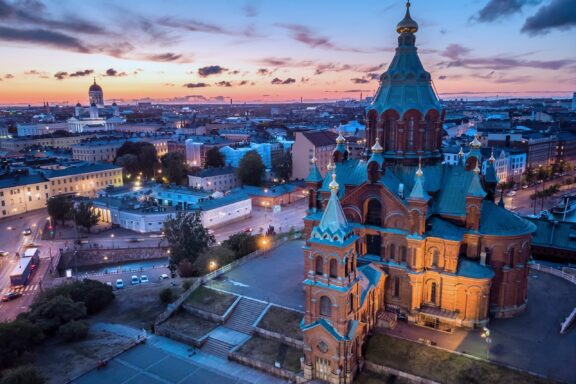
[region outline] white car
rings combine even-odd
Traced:
[[[116,287],[117,289],[121,289],[124,288],[124,283],[122,279],[117,279],[116,282]]]
[[[140,278],[139,280],[138,276],[134,275],[131,278],[131,284],[134,285],[140,284]]]
[[[148,277],[146,276],[148,275],[141,275],[140,279],[140,283],[148,283],[149,281]]]
[[[167,274],[162,274],[159,278],[159,280],[164,280],[169,278]]]
[[[9,252],[5,250],[0,250],[0,256],[8,256],[9,254]]]
[[[516,195],[517,192],[513,190],[512,190],[508,192],[507,195],[508,197],[512,197]]]

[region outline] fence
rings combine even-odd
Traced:
[[[571,282],[571,283],[576,284],[576,275],[570,274],[563,271],[540,264],[536,263],[532,264],[530,264],[530,268],[536,270],[555,275]]]

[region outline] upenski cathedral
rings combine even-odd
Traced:
[[[305,221],[304,273],[305,313],[301,326],[304,336],[304,372],[306,378],[323,380],[333,383],[351,383],[362,362],[363,344],[374,327],[392,317],[405,318],[408,322],[441,330],[482,327],[488,323],[490,317],[503,318],[515,316],[526,309],[531,235],[535,230],[534,225],[505,209],[501,201],[495,203],[498,180],[491,160],[483,177],[481,173],[481,144],[476,138],[470,145],[470,152],[455,165],[442,164],[441,148],[444,111],[433,89],[430,74],[424,70],[415,45],[415,35],[419,26],[411,17],[408,2],[405,18],[397,25],[398,47],[388,70],[381,75],[379,88],[372,102],[366,109],[366,152],[363,159],[349,159],[345,139],[340,134],[326,177],[322,177],[313,159],[306,182],[309,198],[309,209]]]

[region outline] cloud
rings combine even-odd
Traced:
[[[282,80],[279,78],[274,78],[271,82],[271,84],[276,85],[285,85],[294,83],[297,81],[293,78],[288,78],[284,80]]]
[[[227,81],[221,81],[216,83],[217,86],[226,87],[232,87],[232,86],[231,82]]]
[[[248,84],[249,82],[247,80],[243,80],[241,81],[236,85],[240,86],[243,86]]]
[[[198,74],[202,77],[206,77],[212,75],[217,75],[227,70],[227,69],[222,67],[218,65],[213,65],[209,66],[206,66],[198,69]]]
[[[365,84],[370,82],[369,80],[362,78],[352,78],[351,81],[356,84]]]
[[[366,74],[366,78],[370,79],[371,80],[379,80],[381,75],[380,73],[372,72],[374,73],[370,73]]]
[[[104,76],[111,77],[123,77],[127,76],[127,73],[125,72],[119,72],[116,70],[112,68],[108,68],[110,69],[107,69],[104,75]]]
[[[19,29],[1,26],[0,27],[0,41],[20,42],[54,47],[84,53],[90,52],[90,49],[77,39],[68,35],[58,32],[41,29]]]
[[[168,87],[173,87],[177,85],[173,83],[172,83],[164,83],[161,85]]]
[[[241,72],[238,70],[231,70],[233,71],[229,71],[228,74],[233,75],[237,75]]]
[[[210,85],[206,83],[202,82],[198,82],[200,83],[188,83],[183,85],[184,87],[189,88],[199,88],[210,87]]]
[[[339,46],[334,43],[327,37],[317,35],[308,27],[303,25],[297,24],[277,23],[276,26],[287,30],[290,32],[292,39],[302,43],[312,48],[321,48],[338,51],[345,51],[362,53],[366,53],[367,51],[352,47]]]
[[[210,99],[217,102],[223,102],[225,101],[225,97],[223,96],[217,96]]]
[[[437,78],[440,80],[444,80],[447,79],[447,76],[445,75],[441,75]]]
[[[541,2],[541,0],[491,0],[471,19],[481,22],[492,22],[498,19],[506,17],[522,11],[522,8],[528,5],[535,5]]]
[[[181,55],[183,54],[178,54],[170,52],[166,52],[168,53],[154,54],[145,55],[141,58],[143,58],[150,61],[161,62],[188,62],[191,60]]]
[[[4,79],[13,79],[15,76],[12,74],[6,74],[4,77]]]
[[[258,16],[259,12],[259,11],[255,4],[251,3],[247,3],[243,8],[243,11],[246,17],[254,17]]]
[[[552,29],[567,30],[576,26],[576,5],[573,0],[552,0],[550,4],[541,7],[536,14],[528,18],[521,30],[521,31],[530,35],[544,34],[550,32]]]
[[[55,78],[59,80],[61,80],[65,79],[68,75],[68,74],[69,73],[60,71],[55,74],[54,75]]]
[[[69,74],[70,77],[81,77],[90,75],[94,73],[94,71],[90,69],[85,69],[87,70],[82,70],[74,72]]]
[[[438,63],[437,66],[449,68],[452,67],[462,67],[471,69],[506,70],[520,68],[532,68],[557,70],[570,65],[576,63],[575,59],[564,59],[544,61],[538,60],[524,60],[517,57],[491,57],[483,58],[470,56],[471,49],[462,46],[458,44],[450,44],[440,55],[450,59],[452,61]]]
[[[266,68],[260,68],[257,70],[257,74],[264,76],[266,76],[270,74],[271,72]]]

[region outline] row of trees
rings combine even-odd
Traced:
[[[37,297],[31,306],[29,312],[21,314],[14,321],[0,324],[0,379],[0,383],[15,383],[38,384],[45,382],[33,366],[27,365],[32,362],[34,349],[44,340],[55,337],[59,337],[64,341],[72,341],[84,338],[89,334],[89,323],[84,319],[89,315],[99,312],[112,302],[114,298],[112,288],[100,282],[92,280],[85,280],[62,285],[51,289],[46,290]]]
[[[166,221],[164,225],[164,233],[169,246],[170,254],[170,264],[172,270],[178,269],[181,276],[186,277],[202,275],[216,268],[227,264],[256,250],[258,242],[258,237],[245,233],[234,234],[220,246],[215,246],[215,238],[202,224],[200,212],[193,212],[189,213],[179,212],[176,216]]]
[[[84,227],[89,232],[91,228],[97,224],[100,218],[99,213],[95,212],[91,203],[89,202],[82,202],[75,204],[70,198],[63,196],[57,196],[49,199],[47,203],[47,207],[49,215],[53,219],[55,225],[59,220],[63,226],[67,220],[74,220],[76,225]]]
[[[546,181],[552,178],[556,174],[562,174],[570,170],[570,165],[563,161],[554,163],[550,166],[534,167],[528,165],[525,170],[523,177],[525,184],[531,184],[539,180]]]

